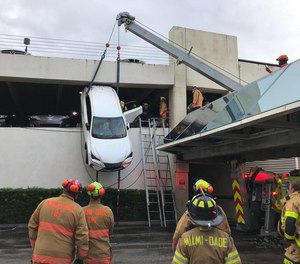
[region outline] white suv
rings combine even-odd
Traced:
[[[84,134],[86,154],[86,163],[96,170],[107,171],[115,171],[124,169],[129,166],[132,161],[133,156],[131,144],[127,130],[129,127],[129,123],[134,121],[135,118],[143,112],[141,106],[123,113],[121,109],[119,97],[113,88],[106,86],[93,86],[89,89],[85,88],[81,96],[81,105],[82,125]]]

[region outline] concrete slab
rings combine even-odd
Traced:
[[[125,223],[121,223],[116,228],[111,240],[113,251],[113,260],[112,264],[143,263],[147,264],[150,263],[162,264],[171,263],[173,252],[171,248],[171,243],[174,227],[166,228],[156,227],[148,228],[147,224],[143,223],[133,223],[129,225]],[[279,240],[270,240],[258,237],[252,234],[239,233],[233,230],[233,235],[237,247],[242,258],[243,264],[265,264],[269,263],[276,264],[281,264],[284,251],[282,246]],[[30,263],[31,255],[31,250],[27,234],[27,225],[17,225],[17,229],[9,230],[13,225],[0,226],[0,264],[23,264]]]

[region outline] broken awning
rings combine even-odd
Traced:
[[[300,59],[286,67],[278,70],[262,78],[243,87],[239,90],[222,97],[199,109],[190,113],[168,134],[164,140],[164,144],[157,147],[157,149],[175,154],[184,160],[201,160],[219,157],[221,159],[227,159],[236,156],[244,157],[257,154],[261,151],[265,152],[264,156],[272,156],[271,153],[266,153],[266,150],[281,147],[294,145],[294,148],[298,143],[298,133],[292,133],[299,129],[299,124],[300,120],[298,111],[300,108]],[[293,136],[295,140],[286,140],[286,138]],[[288,156],[293,154],[289,152]]]

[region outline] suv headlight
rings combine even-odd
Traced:
[[[128,167],[131,163],[133,158],[133,154],[131,151],[130,155],[128,155],[126,159],[123,161],[122,166],[124,169]]]

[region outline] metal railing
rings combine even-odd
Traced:
[[[37,56],[58,57],[80,59],[99,60],[105,48],[106,43],[59,39],[55,39],[36,37],[30,37],[30,45],[27,46],[29,55]],[[121,45],[121,60],[132,62],[133,58],[135,63],[140,62],[140,63],[157,64],[169,64],[169,56],[165,53],[155,47],[147,46]],[[24,43],[24,36],[0,34],[0,50],[18,50],[25,51],[26,46]],[[110,47],[107,49],[106,58],[107,61],[116,61],[117,57],[117,48],[118,44],[110,43]]]

